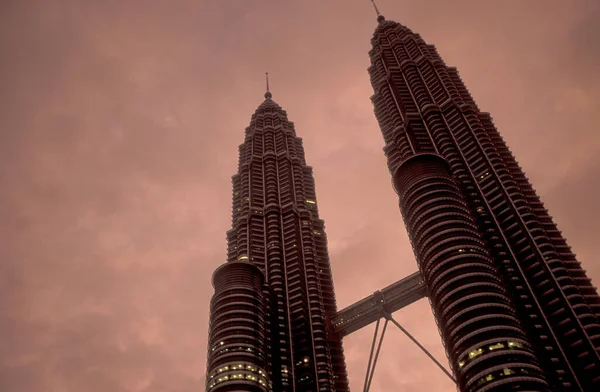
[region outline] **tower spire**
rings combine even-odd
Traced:
[[[265,97],[266,99],[270,99],[272,96],[271,92],[270,94],[269,81],[268,76],[268,72],[265,73],[266,77],[266,90]]]
[[[372,3],[375,9],[377,16],[380,16],[381,15],[379,10],[374,0],[371,0]]]
[[[383,15],[382,16],[375,2],[375,0],[371,0],[372,3],[374,7],[375,11],[377,15],[377,21],[381,23],[381,22],[385,21],[385,19]]]

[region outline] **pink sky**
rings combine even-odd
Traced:
[[[211,273],[225,260],[225,233],[230,227],[231,177],[237,170],[237,150],[251,115],[264,97],[264,72],[269,70],[274,100],[284,107],[304,141],[308,163],[314,167],[321,217],[325,220],[338,303],[342,308],[417,270],[382,153],[383,141],[372,111],[367,54],[376,21],[369,0],[178,0],[144,1],[8,0],[0,5],[0,327],[0,389],[4,392],[192,392],[203,391]],[[600,278],[600,264],[595,260],[600,232],[600,10],[597,0],[476,1],[378,0],[385,17],[402,22],[436,46],[447,63],[458,68],[481,109],[489,112],[596,284]],[[397,329],[388,329],[371,391],[455,391],[448,379]],[[396,313],[395,317],[442,361],[447,361],[426,299]],[[373,326],[344,339],[351,389],[358,391],[362,387]]]

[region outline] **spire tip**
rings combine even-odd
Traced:
[[[269,81],[268,76],[268,72],[265,73],[266,77],[266,90],[265,97],[266,99],[270,99],[272,96],[271,92],[270,94]]]
[[[377,21],[380,23],[384,21],[385,21],[385,17],[382,15],[381,14],[375,2],[375,0],[371,0],[372,3],[374,7],[375,11],[377,15]]]

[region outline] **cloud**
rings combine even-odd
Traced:
[[[91,2],[63,1],[4,1],[0,15],[0,76],[0,318],[0,378],[5,392],[121,391],[126,392],[189,392],[203,389],[211,274],[225,259],[225,233],[231,223],[231,176],[237,169],[237,147],[264,91],[264,72],[269,70],[274,97],[288,112],[304,142],[308,163],[314,168],[320,213],[326,223],[338,303],[341,308],[417,270],[382,153],[383,141],[371,108],[367,53],[375,23],[370,3],[239,1],[200,2],[188,0],[132,2],[113,1]],[[453,4],[431,0],[408,6],[401,2],[383,1],[378,5],[388,18],[402,21],[436,45],[448,63],[457,66],[482,109],[488,110],[594,279],[600,279],[600,270],[593,267],[594,244],[600,229],[591,217],[597,216],[599,137],[597,51],[594,1],[580,1],[577,6],[560,1],[497,3],[492,11],[482,1]],[[411,391],[454,390],[444,375],[397,330],[389,329],[371,390],[400,388]],[[423,300],[397,313],[396,318],[444,363],[444,353],[427,301]],[[344,343],[352,389],[362,386],[373,327],[349,336]]]

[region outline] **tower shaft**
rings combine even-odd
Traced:
[[[506,306],[519,317],[513,328],[524,329],[526,338],[523,348],[531,344],[533,356],[526,364],[501,374],[491,362],[477,375],[472,374],[462,356],[476,356],[469,359],[480,364],[514,348],[492,342],[494,321],[491,306],[472,313],[469,309],[472,296],[484,295],[482,290],[473,291],[451,310],[439,306],[445,295],[437,293],[440,286],[451,285],[458,269],[467,270],[481,252],[475,251],[461,263],[445,265],[442,258],[429,262],[426,254],[428,240],[450,241],[458,226],[449,220],[442,224],[449,230],[442,235],[433,226],[424,238],[423,228],[415,226],[412,220],[434,206],[438,209],[450,208],[450,197],[428,200],[426,196],[431,189],[441,192],[450,180],[441,172],[420,195],[407,196],[405,189],[396,184],[405,221],[425,282],[428,286],[435,315],[453,367],[462,390],[502,390],[508,386],[517,390],[544,390],[525,386],[521,378],[537,378],[528,372],[529,366],[544,368],[544,376],[554,391],[595,391],[600,385],[600,298],[505,143],[494,126],[489,114],[480,111],[455,69],[445,65],[435,48],[409,29],[381,16],[372,41],[370,76],[375,93],[372,97],[375,113],[383,134],[388,166],[395,179],[406,177],[415,164],[407,165],[419,155],[440,157],[448,166],[448,172],[457,186],[456,200],[462,200],[466,209],[461,213],[482,242],[485,255],[491,259],[502,289],[501,296],[509,293],[510,299]],[[473,265],[472,278],[462,280],[462,285],[483,284],[483,274]],[[452,321],[470,313],[471,319],[467,326],[454,333]],[[462,348],[455,340],[474,339],[479,335],[481,347]],[[415,209],[414,216],[408,205]]]
[[[227,263],[247,262],[257,267],[264,276],[266,297],[272,298],[269,307],[272,321],[267,337],[269,373],[274,391],[348,391],[348,385],[341,340],[328,332],[328,321],[337,312],[323,220],[319,219],[312,168],[306,165],[301,139],[296,136],[293,123],[288,121],[286,112],[272,100],[271,92],[266,92],[264,101],[255,112],[247,129],[244,143],[239,146],[239,172],[233,176],[233,216],[232,229],[227,233],[228,247]]]

